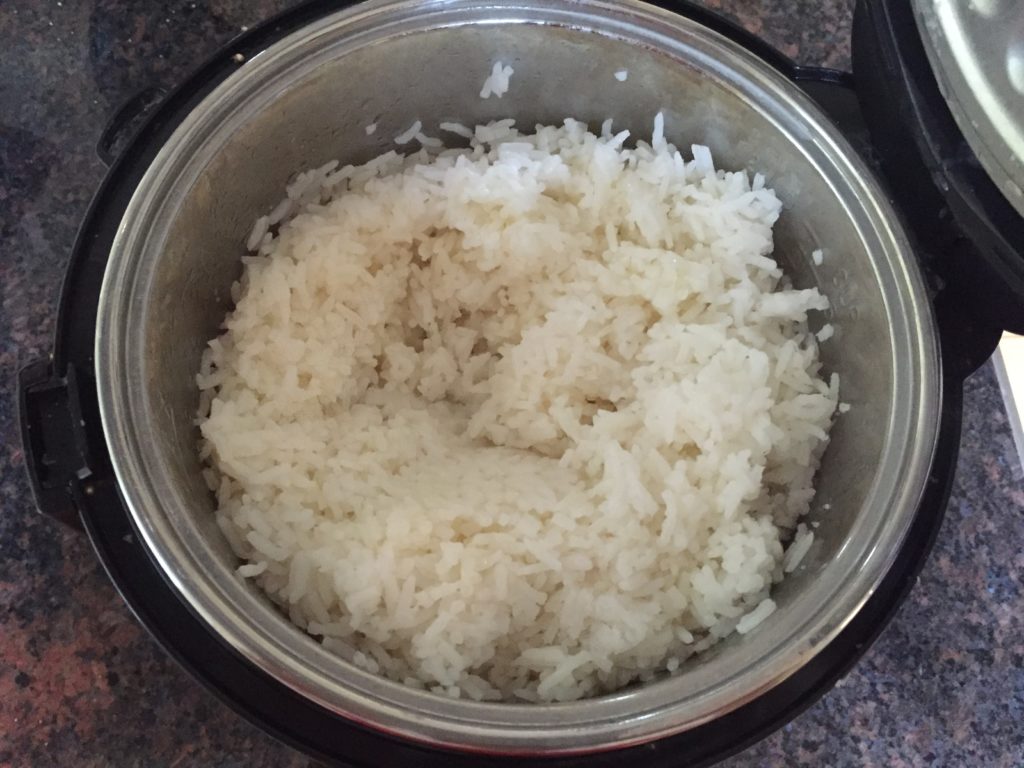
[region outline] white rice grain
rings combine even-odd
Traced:
[[[439,125],[439,129],[443,131],[449,132],[467,139],[472,139],[474,135],[473,131],[463,124],[456,122],[441,122]]]
[[[499,60],[493,64],[491,72],[484,82],[479,95],[481,99],[486,99],[493,95],[498,97],[499,99],[508,91],[510,79],[515,70],[510,66],[504,66]]]
[[[655,116],[652,137],[652,146],[656,152],[663,152],[666,145],[664,133],[664,127],[665,123],[663,114],[660,110]]]
[[[237,573],[244,578],[250,578],[258,576],[267,569],[267,562],[260,562],[255,564],[243,564],[237,568]]]
[[[264,236],[268,232],[269,224],[269,216],[261,216],[256,220],[246,243],[246,249],[251,252],[255,252],[262,241]]]
[[[395,136],[394,141],[396,144],[403,145],[412,141],[421,131],[422,127],[422,123],[420,120],[416,120],[407,130]]]
[[[439,148],[443,146],[443,142],[439,138],[427,136],[420,131],[416,133],[415,138],[422,146],[432,148]]]
[[[747,634],[759,625],[773,613],[776,609],[776,604],[769,597],[760,602],[754,610],[744,615],[736,625],[735,631],[740,634]]]
[[[793,540],[786,552],[783,562],[783,568],[785,573],[791,573],[798,567],[809,550],[814,540],[814,535],[813,531],[808,530],[805,524],[801,523],[798,527]]]

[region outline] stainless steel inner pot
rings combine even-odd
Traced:
[[[637,743],[697,726],[756,697],[809,661],[859,610],[891,563],[917,506],[932,458],[941,399],[935,331],[917,264],[882,190],[829,120],[786,78],[746,51],[691,21],[641,3],[556,0],[450,0],[430,2],[373,2],[340,11],[290,36],[244,64],[196,107],[156,157],[132,199],[113,247],[101,296],[95,358],[103,422],[123,494],[144,543],[181,596],[221,639],[274,677],[323,706],[373,727],[430,743],[497,752],[573,752]],[[786,204],[776,230],[777,254],[798,286],[819,285],[832,301],[836,337],[822,346],[825,365],[840,374],[842,398],[854,409],[837,421],[821,468],[811,520],[821,522],[805,565],[774,590],[779,609],[752,634],[731,638],[683,666],[677,675],[596,699],[560,705],[482,704],[416,691],[361,671],[294,627],[267,599],[233,573],[236,560],[214,522],[213,500],[202,480],[196,453],[196,374],[204,343],[215,335],[227,310],[249,227],[281,198],[290,175],[333,159],[360,163],[394,147],[390,139],[419,118],[430,134],[443,119],[471,124],[511,116],[523,127],[575,117],[596,126],[608,116],[637,136],[648,135],[658,110],[664,110],[668,137],[684,148],[695,142],[709,144],[720,167],[762,170]],[[483,101],[477,95],[495,59],[515,67],[509,93]],[[825,263],[815,266],[808,255],[820,246]],[[613,77],[620,68],[630,72],[626,83]]]

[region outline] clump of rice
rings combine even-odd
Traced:
[[[505,66],[500,61],[494,63],[491,72],[484,82],[480,94],[480,99],[487,99],[492,95],[496,96],[500,99],[508,90],[511,76],[515,72],[511,66]]]
[[[800,562],[814,535],[803,529],[788,560],[783,545],[813,496],[812,479],[837,400],[837,381],[823,382],[807,314],[828,307],[819,291],[788,289],[772,252],[772,227],[782,207],[761,176],[716,170],[707,148],[694,146],[689,160],[664,138],[660,115],[652,142],[625,147],[628,132],[592,134],[576,120],[519,134],[510,120],[470,129],[455,123],[442,128],[471,139],[469,148],[384,155],[360,167],[330,165],[300,175],[274,214],[257,221],[224,334],[210,342],[200,370],[202,451],[218,502],[217,521],[243,563],[238,572],[256,583],[301,627],[362,667],[410,685],[474,699],[571,700],[679,669],[682,661],[734,631],[750,632],[774,610],[769,587]]]

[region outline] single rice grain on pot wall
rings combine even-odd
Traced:
[[[707,148],[694,146],[689,161],[665,139],[660,115],[652,141],[632,144],[607,121],[598,135],[574,120],[520,134],[510,119],[471,129],[452,122],[441,129],[471,138],[469,148],[390,152],[358,167],[330,165],[298,176],[280,212],[257,221],[223,334],[210,342],[200,370],[202,451],[221,529],[243,562],[238,572],[267,593],[297,625],[366,670],[440,693],[488,700],[567,701],[687,668],[681,662],[734,631],[750,632],[774,610],[769,588],[802,560],[813,537],[804,531],[788,561],[783,546],[813,497],[812,480],[836,406],[838,382],[823,380],[807,313],[828,308],[819,291],[788,289],[773,254],[772,229],[782,206],[761,176],[717,170]]]
[[[483,83],[480,95],[480,99],[488,99],[493,95],[500,99],[509,89],[510,78],[514,73],[513,67],[503,65],[502,62],[495,62],[490,73]]]

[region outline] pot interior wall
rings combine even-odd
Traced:
[[[198,402],[195,380],[204,343],[216,335],[230,304],[230,287],[240,274],[245,241],[253,221],[276,205],[293,173],[333,160],[357,164],[395,147],[391,138],[419,118],[427,134],[440,135],[437,124],[444,119],[471,124],[513,116],[521,128],[576,117],[596,128],[608,117],[637,137],[649,137],[654,114],[664,110],[667,136],[687,154],[690,143],[709,144],[719,167],[763,171],[786,205],[776,229],[776,254],[798,287],[819,285],[833,302],[832,316],[814,321],[834,323],[837,335],[821,348],[826,371],[840,374],[842,399],[852,405],[851,415],[838,419],[817,480],[818,493],[810,519],[821,524],[805,565],[775,591],[779,609],[758,632],[787,621],[788,610],[842,548],[860,515],[878,466],[891,406],[893,355],[885,309],[868,249],[838,196],[803,149],[812,136],[785,131],[770,117],[751,107],[750,96],[698,62],[677,60],[612,37],[549,26],[504,26],[448,28],[391,38],[386,45],[372,44],[325,62],[301,82],[290,85],[218,149],[177,209],[163,213],[174,218],[156,269],[146,288],[145,354],[141,379],[149,407],[152,440],[158,442],[172,484],[187,497],[190,518],[174,525],[197,528],[226,579],[237,563],[214,521],[214,502],[200,475],[194,420]],[[503,98],[479,99],[478,92],[495,59],[515,67],[510,90]],[[749,638],[733,638],[695,663],[731,664]],[[824,264],[812,264],[810,253],[824,248]],[[613,77],[622,68],[630,73],[624,83]],[[363,128],[372,122],[379,127],[370,137]]]

